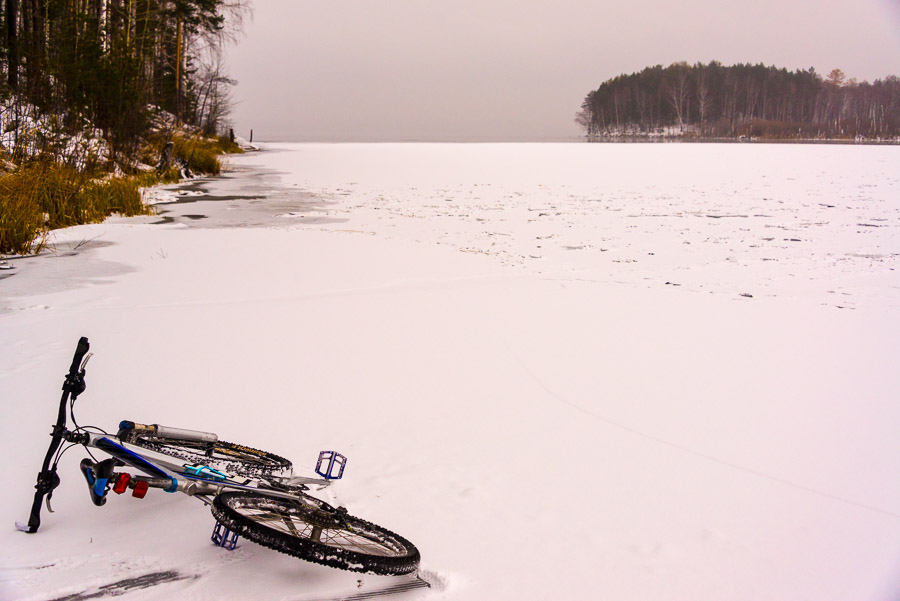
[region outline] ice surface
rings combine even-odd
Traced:
[[[222,179],[192,182],[156,215],[58,231],[46,256],[18,260],[0,285],[0,393],[5,403],[0,435],[8,486],[0,510],[9,527],[0,537],[0,599],[51,599],[146,575],[177,573],[150,587],[125,591],[125,599],[333,599],[390,586],[391,580],[315,567],[246,542],[231,554],[208,543],[213,519],[201,504],[175,494],[113,499],[100,510],[91,504],[77,471],[78,449],[63,457],[54,507],[36,536],[13,531],[12,523],[25,518],[64,372],[79,336],[89,336],[95,354],[77,410],[80,423],[113,429],[120,418],[217,432],[220,438],[275,452],[311,468],[320,449],[337,449],[351,458],[344,478],[331,488],[351,513],[392,529],[419,546],[424,577],[440,586],[400,595],[460,599],[751,599],[897,600],[900,587],[900,403],[900,323],[897,232],[900,225],[900,174],[895,147],[682,144],[638,145],[464,144],[270,145],[261,152],[230,159],[236,169]]]

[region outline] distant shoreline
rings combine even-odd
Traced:
[[[399,137],[395,138],[381,137],[332,137],[334,138],[314,136],[294,138],[284,138],[278,137],[259,139],[260,144],[283,144],[287,143],[308,144],[435,144],[503,144],[526,143],[576,143],[585,141],[585,135],[573,135],[571,136],[523,137],[519,138],[511,137],[481,137],[477,136],[453,138],[440,136],[430,137]]]
[[[758,144],[861,145],[872,145],[879,146],[900,145],[900,140],[866,140],[838,139],[792,139],[755,137],[751,138],[716,137],[651,136],[641,135],[621,135],[619,136],[596,136],[589,138],[584,136],[564,138],[528,139],[486,139],[482,138],[460,139],[283,139],[273,139],[261,140],[258,144],[446,144],[599,144],[608,143],[639,144],[681,143],[712,143],[735,144],[747,143]]]
[[[747,143],[758,144],[780,144],[841,145],[900,145],[900,140],[864,140],[842,139],[792,139],[759,137],[747,138],[719,137],[693,137],[663,136],[655,137],[636,135],[626,136],[599,136],[586,139],[586,143],[714,143],[737,144]]]

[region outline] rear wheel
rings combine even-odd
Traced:
[[[311,497],[304,496],[294,500],[275,498],[244,492],[228,492],[217,496],[212,505],[212,512],[217,520],[232,530],[262,545],[311,562],[345,570],[385,575],[398,575],[410,573],[417,569],[420,556],[414,545],[404,538],[384,528],[347,514]]]
[[[272,453],[233,443],[218,440],[214,443],[161,438],[139,435],[132,442],[138,446],[172,456],[190,463],[196,463],[218,468],[233,474],[251,476],[274,475],[287,475],[292,471],[291,461]]]

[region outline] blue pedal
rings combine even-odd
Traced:
[[[347,459],[344,455],[333,451],[321,451],[315,469],[316,473],[328,480],[336,480],[342,478],[343,473],[346,465]]]
[[[235,532],[231,531],[229,528],[217,521],[215,525],[211,539],[214,544],[227,550],[232,551],[236,548],[239,535]]]

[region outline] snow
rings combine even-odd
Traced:
[[[92,158],[98,162],[104,161],[108,154],[109,148],[99,129],[89,127],[75,136],[69,135],[59,123],[57,117],[48,117],[31,104],[17,102],[13,97],[0,100],[0,150],[12,155],[16,151],[27,157],[34,156],[46,151],[48,147],[52,148],[61,156],[67,157],[68,161],[80,166],[85,161]],[[8,164],[3,167],[9,169],[12,164]]]
[[[76,469],[83,452],[71,450],[59,465],[62,483],[37,535],[14,532],[12,523],[26,518],[62,379],[79,336],[89,336],[94,354],[76,411],[79,422],[113,430],[121,419],[216,432],[223,439],[275,452],[311,469],[320,449],[337,450],[349,457],[344,478],[332,490],[350,512],[411,539],[422,553],[421,575],[433,588],[409,590],[396,597],[461,599],[814,600],[900,600],[900,420],[898,231],[900,180],[894,147],[685,144],[301,144],[280,144],[230,159],[235,170],[221,178],[165,188],[159,214],[58,231],[47,254],[13,259],[0,284],[0,395],[5,400],[0,435],[8,486],[0,507],[0,599],[51,599],[150,574],[159,584],[124,591],[125,599],[313,599],[346,597],[392,586],[397,579],[347,573],[309,564],[244,541],[230,554],[208,542],[214,519],[200,502],[155,491],[140,501],[124,495],[95,508]]]

